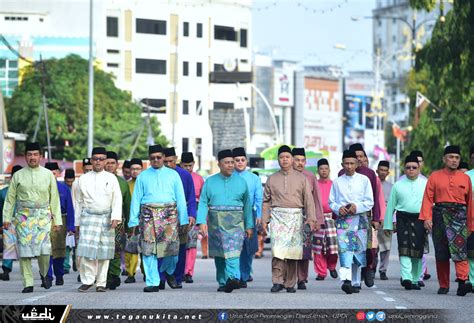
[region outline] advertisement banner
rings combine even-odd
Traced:
[[[274,68],[274,77],[273,81],[274,87],[274,105],[279,106],[294,106],[294,74],[292,70],[280,68]]]

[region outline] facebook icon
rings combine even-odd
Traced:
[[[218,320],[221,321],[226,321],[228,319],[228,315],[227,312],[219,312],[218,315]]]

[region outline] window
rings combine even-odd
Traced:
[[[182,101],[183,115],[189,115],[189,102],[188,100],[184,100]]]
[[[236,33],[234,29],[235,28],[224,26],[214,25],[214,39],[232,41],[236,41]]]
[[[136,73],[155,74],[161,74],[165,75],[166,73],[166,60],[141,59],[136,58]]]
[[[118,68],[119,66],[119,64],[117,63],[107,63],[107,67],[109,67]]]
[[[6,60],[4,59],[0,59],[0,68],[5,68],[6,64]]]
[[[199,100],[197,101],[196,102],[196,115],[202,115],[202,111],[203,107],[201,105],[201,101]]]
[[[113,49],[107,49],[107,53],[110,54],[119,54],[120,52],[119,50]]]
[[[185,61],[183,61],[183,76],[188,76],[189,74],[189,63]]]
[[[247,30],[245,29],[241,29],[240,32],[240,47],[246,48],[247,46]]]
[[[244,64],[247,64],[248,62],[248,60],[246,59],[240,59],[240,62]]]
[[[16,70],[8,70],[8,78],[18,78],[18,70],[14,69]]]
[[[201,23],[197,23],[197,25],[196,34],[197,38],[202,38],[203,36],[203,24]]]
[[[189,23],[187,22],[183,22],[183,35],[184,37],[188,37],[189,35]]]
[[[215,110],[216,109],[232,109],[234,108],[234,104],[233,103],[221,102],[214,102],[213,106]]]
[[[214,64],[214,71],[216,72],[221,71],[225,71],[224,66],[223,64]]]
[[[188,152],[189,150],[189,138],[187,138],[183,137],[182,140],[182,151],[184,152]]]
[[[107,17],[107,36],[110,37],[118,37],[118,17]]]
[[[160,113],[166,113],[166,100],[164,99],[157,99],[147,98],[142,100],[143,103],[151,107],[151,112]],[[144,111],[147,111],[145,106]]]
[[[166,21],[160,20],[141,19],[137,18],[136,21],[136,33],[153,34],[166,35]]]
[[[199,61],[196,65],[196,74],[199,78],[200,77],[202,76],[202,63],[200,62]]]
[[[18,66],[18,61],[16,60],[9,60],[9,68],[17,68]]]

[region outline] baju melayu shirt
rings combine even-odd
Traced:
[[[196,218],[196,200],[194,184],[192,177],[190,173],[184,169],[178,166],[175,169],[176,173],[177,172],[181,179],[183,186],[185,197],[187,204],[187,210],[188,216],[195,218]]]
[[[367,176],[356,173],[353,176],[349,176],[345,174],[334,180],[330,193],[329,200],[329,204],[332,210],[335,214],[339,215],[339,209],[344,206],[351,203],[356,204],[356,214],[358,214],[370,211],[373,207],[374,201],[371,183],[367,177]]]
[[[311,172],[305,169],[301,172],[307,179],[311,186],[311,189],[315,206],[315,214],[317,222],[317,223],[321,225],[324,224],[324,216],[322,207],[322,203],[321,196],[315,175]]]
[[[57,183],[55,178],[51,171],[41,166],[35,168],[31,168],[27,166],[15,173],[9,186],[3,210],[3,222],[11,222],[15,209],[16,203],[20,202],[37,203],[40,205],[48,205],[52,214],[55,225],[62,225],[61,209]]]
[[[61,213],[66,215],[66,223],[62,224],[67,226],[67,231],[73,232],[75,231],[74,224],[75,220],[73,203],[71,194],[71,190],[69,188],[66,184],[61,182],[57,182],[58,192],[59,192],[60,200]]]
[[[257,219],[261,219],[262,211],[262,203],[263,199],[262,184],[260,178],[256,175],[246,170],[240,172],[235,170],[233,174],[235,176],[239,176],[245,180],[248,186],[250,202],[252,206],[252,209]]]
[[[398,181],[393,185],[388,202],[385,216],[383,230],[393,230],[393,215],[395,211],[400,211],[410,213],[419,213],[421,208],[423,197],[427,182],[427,178],[418,176],[415,180],[412,180],[407,177]]]
[[[146,204],[159,204],[176,203],[178,214],[178,219],[181,226],[189,223],[187,211],[187,205],[184,193],[183,185],[178,173],[174,170],[163,166],[157,169],[151,167],[145,170],[137,177],[134,188],[130,212],[129,227],[136,227],[139,223],[139,218],[141,210],[141,205]]]
[[[465,174],[469,176],[471,180],[471,184],[473,185],[473,190],[474,188],[474,169],[471,170],[466,172]]]
[[[212,206],[242,207],[244,216],[244,226],[246,230],[254,228],[254,223],[252,211],[252,206],[249,195],[249,191],[245,180],[239,176],[232,175],[227,177],[219,173],[208,178],[205,182],[201,193],[197,216],[196,224],[206,224],[207,222],[208,208]]]
[[[325,214],[329,213],[333,213],[329,205],[329,197],[332,185],[332,181],[329,179],[319,179],[318,182],[318,186],[321,193],[321,195],[323,211]]]
[[[382,186],[383,194],[385,200],[385,204],[386,206],[390,197],[391,191],[393,187],[393,184],[385,180],[386,181],[381,181]]]
[[[196,202],[199,202],[201,193],[204,183],[204,179],[200,175],[195,172],[192,172],[191,175],[193,180],[195,192],[196,200]]]

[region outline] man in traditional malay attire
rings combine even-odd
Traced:
[[[59,231],[51,233],[51,240],[52,254],[50,260],[50,264],[48,272],[48,278],[51,282],[53,279],[53,272],[56,279],[55,285],[63,285],[64,283],[63,277],[64,273],[64,264],[66,253],[66,234],[74,234],[75,229],[74,226],[74,210],[71,192],[67,185],[61,182],[57,181],[57,186],[60,198],[60,202],[63,225]],[[56,162],[49,162],[45,164],[45,168],[50,170],[57,179],[61,174],[58,163]]]
[[[79,288],[79,292],[85,292],[96,283],[96,292],[106,292],[107,274],[110,260],[114,259],[115,249],[115,230],[122,220],[122,197],[119,183],[115,175],[104,170],[107,158],[107,153],[104,147],[94,147],[91,159],[93,170],[81,176],[77,181],[76,207],[75,212],[79,214],[79,219],[76,215],[76,231],[79,230],[79,238],[77,250],[77,254],[80,259],[80,276],[82,284]]]
[[[3,245],[2,262],[2,268],[3,272],[0,276],[0,280],[7,281],[10,279],[9,275],[12,270],[13,264],[13,260],[16,260],[18,258],[16,249],[16,236],[14,226],[10,225],[8,229],[1,228],[2,234]],[[8,185],[0,190],[0,214],[1,216],[0,223],[3,223],[3,209],[8,190]],[[18,164],[12,167],[10,182],[14,174],[23,168]]]
[[[337,233],[332,211],[329,205],[329,197],[332,185],[332,181],[330,179],[330,168],[328,160],[322,157],[317,163],[319,179],[318,180],[318,185],[321,195],[322,204],[324,215],[324,222],[321,226],[321,229],[316,231],[314,234],[313,242],[314,260],[314,267],[317,275],[316,280],[324,280],[327,275],[328,268],[332,278],[336,279],[338,276],[336,269],[338,257],[338,248]]]
[[[186,257],[185,274],[184,279],[186,283],[193,283],[194,270],[197,252],[197,242],[199,234],[199,226],[195,225],[194,228],[190,229],[188,235],[188,241],[186,245]],[[192,152],[182,152],[180,166],[191,174],[194,186],[196,201],[196,205],[198,205],[203,185],[204,185],[204,179],[200,175],[193,171],[195,163],[194,158]],[[201,239],[202,251],[204,255],[204,246]],[[207,239],[206,241],[206,250],[207,248]],[[206,252],[207,255],[207,249]]]
[[[149,147],[149,158],[151,167],[141,173],[136,180],[132,197],[129,225],[131,229],[139,225],[140,233],[139,251],[141,252],[146,276],[146,286],[143,292],[159,292],[160,278],[159,272],[165,272],[167,282],[171,288],[178,288],[174,274],[178,260],[179,242],[178,226],[188,226],[187,206],[181,179],[176,171],[164,166],[164,155],[162,145],[154,145]],[[158,257],[164,259],[158,271]]]
[[[468,252],[469,272],[469,280],[471,284],[473,287],[472,291],[474,292],[474,234],[472,233],[471,233],[468,239],[467,246]],[[471,180],[471,184],[473,185],[472,189],[474,190],[474,169],[468,170],[465,174],[469,176]],[[472,164],[474,165],[474,146],[470,146],[470,156]]]
[[[350,149],[343,152],[342,164],[345,173],[334,181],[331,190],[329,198],[329,204],[333,212],[337,215],[336,224],[339,246],[340,271],[339,275],[342,282],[342,290],[347,294],[358,293],[360,284],[359,267],[365,267],[367,263],[366,255],[368,230],[370,230],[370,218],[368,214],[373,207],[374,203],[371,183],[367,177],[356,172],[358,164],[356,153]]]
[[[306,163],[306,154],[304,148],[293,148],[292,152],[293,160],[293,168],[304,175],[307,179],[310,185],[315,207],[316,224],[315,231],[319,230],[321,225],[324,223],[324,218],[322,206],[321,196],[315,175],[305,169]],[[312,247],[313,233],[308,224],[305,224],[303,231],[303,252],[302,259],[298,260],[297,269],[298,278],[297,285],[299,290],[305,290],[309,272],[309,260],[312,260]],[[306,216],[304,215],[303,221],[306,222]]]
[[[179,236],[180,242],[178,260],[174,274],[173,274],[176,280],[177,288],[182,288],[182,282],[184,278],[187,245],[188,239],[188,231],[193,228],[195,224],[196,212],[196,201],[194,183],[191,174],[177,165],[177,156],[174,147],[171,147],[164,149],[165,160],[164,161],[165,166],[174,170],[177,172],[182,182],[187,205],[187,210],[189,226],[179,226]],[[164,290],[165,286],[164,280],[166,278],[164,273],[160,273],[161,286]],[[160,257],[158,260],[158,266],[162,265]]]
[[[427,230],[432,230],[432,237],[435,250],[436,267],[439,285],[438,294],[447,294],[449,290],[450,266],[449,258],[454,261],[458,283],[457,296],[464,296],[471,291],[472,285],[468,280],[469,268],[467,257],[467,243],[469,235],[474,229],[474,214],[472,198],[472,185],[470,177],[458,170],[461,154],[459,146],[447,146],[444,151],[443,161],[445,165],[444,169],[433,172],[429,178],[425,191],[419,219],[425,221],[424,225]]]
[[[408,290],[412,289],[419,290],[420,286],[418,282],[422,271],[422,258],[426,236],[423,221],[419,220],[419,214],[425,189],[427,182],[426,178],[419,177],[421,171],[417,157],[413,155],[409,155],[405,160],[405,178],[397,181],[391,190],[384,220],[384,235],[391,236],[393,229],[393,215],[396,210],[397,224],[397,237],[401,276],[402,279],[401,284]]]
[[[200,199],[197,221],[202,235],[209,235],[209,255],[214,258],[216,269],[216,278],[219,285],[218,292],[223,291],[229,293],[240,288],[240,257],[245,237],[251,239],[253,234],[254,220],[247,184],[245,180],[239,176],[233,175],[234,167],[233,155],[231,150],[223,150],[218,153],[218,164],[220,172],[208,178],[203,187]]]
[[[303,174],[293,169],[293,159],[290,147],[283,145],[278,150],[278,162],[281,170],[267,178],[264,191],[262,220],[263,231],[266,235],[268,223],[270,223],[272,250],[272,278],[273,286],[270,292],[278,292],[286,288],[287,292],[292,293],[296,292],[295,286],[297,282],[297,262],[303,258],[303,229],[305,224],[309,224],[312,232],[316,226],[316,220],[314,200],[311,190],[311,185]],[[306,223],[302,219],[306,216]]]
[[[66,254],[64,262],[64,274],[68,274],[71,268],[70,262],[71,254],[71,249],[73,252],[73,271],[77,271],[77,266],[75,252],[76,247],[72,247],[66,246]],[[72,191],[75,180],[75,173],[74,169],[70,168],[65,170],[64,180],[64,184],[68,187],[70,192],[71,192],[71,199],[72,197]],[[68,233],[69,236],[72,233]],[[73,205],[74,207],[74,202]]]
[[[32,293],[34,284],[31,259],[37,256],[42,283],[45,289],[49,289],[52,283],[47,279],[51,249],[50,234],[53,220],[53,231],[59,231],[62,222],[59,195],[55,177],[50,171],[40,165],[41,157],[41,151],[39,143],[27,143],[25,151],[27,166],[15,173],[10,184],[3,209],[3,224],[4,230],[8,230],[11,223],[15,227],[17,242],[17,249],[24,289],[21,293]]]
[[[131,165],[129,160],[125,160],[123,163],[122,167],[122,171],[123,177],[126,181],[128,181],[132,178],[131,175]]]
[[[255,253],[258,249],[257,227],[261,222],[262,201],[263,197],[261,180],[258,176],[247,170],[248,160],[244,147],[237,147],[232,150],[235,168],[233,172],[234,176],[239,176],[243,178],[248,186],[250,203],[252,207],[253,223],[254,224],[252,238],[245,238],[242,250],[240,257],[240,288],[247,288],[247,281],[249,280],[252,270],[252,265]]]

